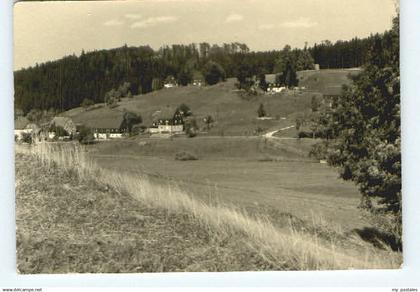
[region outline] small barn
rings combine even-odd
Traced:
[[[179,133],[183,132],[184,128],[184,122],[181,114],[177,114],[175,108],[171,107],[167,107],[163,109],[156,111],[152,116],[152,122],[153,120],[152,127],[148,130],[152,133]]]

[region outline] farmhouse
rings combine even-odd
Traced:
[[[267,93],[273,94],[282,92],[283,91],[287,88],[283,86],[277,82],[277,75],[279,74],[266,74],[265,76],[265,80],[267,84]]]
[[[123,138],[126,131],[123,126],[124,119],[122,113],[116,113],[112,115],[94,117],[83,121],[83,125],[91,129],[93,133],[95,139],[102,140]]]
[[[33,141],[38,138],[40,139],[41,137],[41,129],[37,124],[29,122],[30,121],[26,118],[22,116],[19,116],[15,121],[15,128],[14,132],[16,141],[21,141],[23,138],[24,133],[29,134],[30,134]]]
[[[31,129],[26,127],[30,124],[30,122],[27,118],[22,116],[18,116],[18,118],[14,120],[15,126],[14,132],[15,138],[15,139],[19,141],[22,140],[24,132],[25,133],[31,133]]]
[[[164,108],[166,109],[156,111],[152,116],[153,123],[151,128],[148,130],[152,133],[179,133],[183,132],[184,128],[184,122],[182,116],[179,114],[175,114],[176,110],[171,107]]]

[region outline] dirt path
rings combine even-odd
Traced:
[[[273,136],[274,134],[278,132],[287,130],[296,127],[293,125],[289,126],[276,130],[263,134],[263,137],[266,138],[271,139],[269,138],[280,139],[298,139],[296,138],[291,137],[281,138]]]

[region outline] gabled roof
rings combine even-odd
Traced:
[[[90,128],[95,129],[121,129],[124,119],[124,115],[122,112],[118,111],[108,111],[110,112],[106,114],[108,115],[90,116],[85,116],[79,121],[76,117],[75,120],[76,122]]]
[[[26,127],[30,122],[26,117],[20,116],[14,121],[14,126],[16,130],[22,130],[26,128]]]
[[[84,125],[91,128],[112,129],[121,129],[124,120],[123,115],[119,115],[121,116],[111,117],[104,117],[96,118],[92,120],[86,120]]]
[[[176,108],[171,106],[167,106],[159,110],[155,111],[152,115],[152,120],[155,121],[167,119],[173,119],[176,109]]]

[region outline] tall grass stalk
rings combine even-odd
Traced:
[[[291,226],[289,231],[280,230],[266,219],[252,217],[240,211],[225,206],[215,205],[198,200],[176,187],[158,185],[153,183],[144,176],[117,172],[101,169],[88,157],[83,147],[77,144],[64,143],[60,144],[50,143],[39,143],[30,147],[17,146],[16,151],[33,155],[38,158],[40,162],[47,166],[55,165],[70,172],[75,172],[80,178],[93,179],[100,183],[105,184],[119,192],[125,192],[140,201],[154,207],[164,208],[172,212],[186,212],[194,219],[199,221],[203,227],[211,231],[215,237],[220,236],[224,237],[239,233],[249,239],[249,244],[260,252],[262,256],[282,269],[295,270],[346,269],[397,268],[400,262],[400,255],[396,253],[375,253],[370,247],[362,252],[338,246],[333,242],[322,241],[317,235],[296,231]]]

